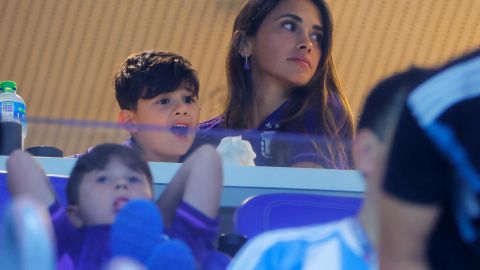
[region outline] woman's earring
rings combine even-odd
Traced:
[[[247,71],[248,70],[250,70],[250,66],[249,63],[248,58],[246,55],[244,59],[243,69]]]

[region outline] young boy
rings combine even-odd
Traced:
[[[138,156],[137,152],[124,146],[112,144],[104,144],[96,147],[91,151],[79,158],[72,171],[67,187],[68,208],[64,209],[54,197],[47,178],[41,169],[28,154],[20,151],[13,152],[7,162],[9,184],[28,178],[36,182],[35,188],[43,192],[38,193],[22,194],[13,191],[14,197],[22,195],[30,195],[49,208],[57,240],[58,261],[58,267],[62,269],[94,269],[104,265],[111,258],[110,239],[110,227],[119,212],[129,201],[137,199],[152,200],[153,194],[151,185],[152,177],[147,164]],[[212,147],[204,146],[189,157],[172,181],[171,185],[187,187],[189,182],[198,180],[203,177],[185,177],[181,175],[191,175],[195,170],[192,165],[204,162],[213,163],[219,162]],[[162,243],[160,218],[156,223],[151,210],[147,218],[142,219],[140,223],[135,220],[129,220],[128,229],[134,229],[138,238],[131,249],[135,248],[146,249],[151,239],[158,239],[158,243]],[[150,249],[135,252],[143,254],[134,257],[144,263],[152,253],[155,245],[150,244]],[[177,242],[176,248],[185,258],[179,261],[180,265],[188,266],[188,248],[182,249]],[[166,230],[176,232],[182,232],[188,224],[180,222],[175,218],[176,223]],[[192,232],[190,236],[196,233],[200,233],[196,237],[203,238],[201,232]],[[152,254],[157,256],[157,261],[162,259],[161,254]],[[137,213],[143,209],[137,209],[136,218],[143,216]],[[201,251],[209,257],[208,250]],[[179,200],[170,195],[171,201]]]
[[[119,114],[119,122],[126,126],[132,136],[126,142],[126,144],[140,151],[147,161],[178,162],[181,156],[185,154],[192,144],[199,121],[199,106],[198,102],[199,82],[195,71],[184,57],[169,52],[146,51],[129,56],[115,76],[114,81],[116,98],[121,110]]]
[[[54,197],[53,191],[49,192],[54,202],[49,208],[57,242],[58,269],[99,269],[107,263],[111,257],[110,240],[115,243],[123,239],[110,239],[110,232],[111,225],[120,211],[129,201],[139,199],[152,200],[153,196],[151,174],[147,164],[140,158],[136,152],[124,146],[112,144],[104,144],[96,147],[90,152],[79,158],[72,171],[67,187],[68,206],[66,209],[67,215],[63,214],[64,209]],[[10,157],[7,162],[9,184],[15,181],[22,181],[27,178],[37,181],[37,187],[49,190],[49,182],[42,170],[28,154],[17,150]],[[143,248],[144,256],[135,258],[148,265],[147,259],[153,264],[168,263],[161,255],[153,253],[155,246],[168,244],[158,235],[146,235],[158,241],[150,244],[149,239],[138,239],[139,245]],[[194,268],[193,258],[187,246],[177,248],[186,257],[182,260],[175,259],[179,266]],[[157,230],[146,230],[162,232],[161,222],[152,222],[151,226],[155,226]],[[124,231],[123,224],[116,224],[119,230]],[[22,195],[31,195],[14,193],[14,197]],[[141,218],[142,207],[138,207]],[[158,214],[154,206],[154,213]]]
[[[139,152],[145,160],[164,162],[178,162],[190,147],[195,136],[193,131],[197,128],[199,115],[198,99],[199,83],[195,72],[188,61],[181,56],[167,52],[146,51],[129,56],[115,76],[115,88],[117,100],[120,106],[119,121],[127,127],[131,136],[124,144]],[[220,261],[220,264],[226,264],[226,258],[214,251],[213,243],[218,231],[217,217],[222,187],[222,171],[220,159],[212,147],[199,147],[183,164],[157,202],[164,218],[164,223],[168,235],[185,241],[192,250],[199,265],[203,266]],[[46,205],[51,205],[54,200],[49,189],[29,188],[36,185],[25,181],[9,183],[13,189],[40,197]]]
[[[352,145],[352,154],[356,169],[363,175],[368,185],[364,197],[363,205],[357,217],[351,217],[336,222],[268,232],[256,238],[244,247],[232,262],[229,269],[233,270],[240,269],[244,270],[259,269],[378,269],[376,250],[378,220],[377,211],[381,184],[383,177],[385,162],[398,117],[404,104],[407,93],[420,79],[427,75],[427,71],[413,69],[389,78],[377,85],[368,96],[360,119],[356,136]]]
[[[129,56],[115,76],[114,82],[117,101],[120,107],[119,122],[126,126],[132,136],[124,143],[135,149],[148,161],[171,162],[177,162],[182,161],[183,157],[192,145],[199,120],[199,106],[198,102],[199,84],[198,77],[188,60],[174,53],[153,51],[145,51],[140,53]],[[158,205],[162,212],[167,233],[172,237],[181,239],[186,242],[193,251],[197,260],[202,266],[209,261],[221,260],[225,262],[221,255],[213,251],[213,241],[216,237],[218,230],[218,223],[216,219],[219,207],[221,192],[223,186],[220,165],[215,168],[208,166],[202,166],[203,161],[198,162],[186,162],[162,194],[158,201]],[[213,150],[206,152],[204,147],[202,151],[198,149],[190,155],[203,156],[208,160],[218,156]],[[216,259],[208,259],[209,254],[218,255]],[[190,182],[177,179],[196,178]],[[209,157],[209,153],[215,157]],[[187,170],[183,167],[192,168]]]

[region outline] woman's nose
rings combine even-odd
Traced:
[[[297,45],[297,49],[304,50],[308,50],[306,51],[310,52],[313,46],[313,42],[311,40],[309,36],[309,34],[304,31],[299,31],[299,39]]]

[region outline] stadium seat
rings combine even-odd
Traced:
[[[362,198],[358,197],[333,196],[309,194],[288,193],[273,193],[254,196],[246,200],[242,204],[236,211],[234,217],[234,221],[236,233],[246,236],[247,238],[251,238],[262,232],[274,229],[307,225],[327,222],[336,220],[356,214],[361,206]]]

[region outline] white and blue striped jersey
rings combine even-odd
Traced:
[[[344,270],[351,269],[378,269],[377,255],[372,246],[369,242],[362,227],[356,218],[348,218],[335,222],[309,226],[277,230],[264,233],[248,242],[233,259],[228,270],[260,270],[275,269],[286,270],[303,269],[307,270],[314,269]]]

